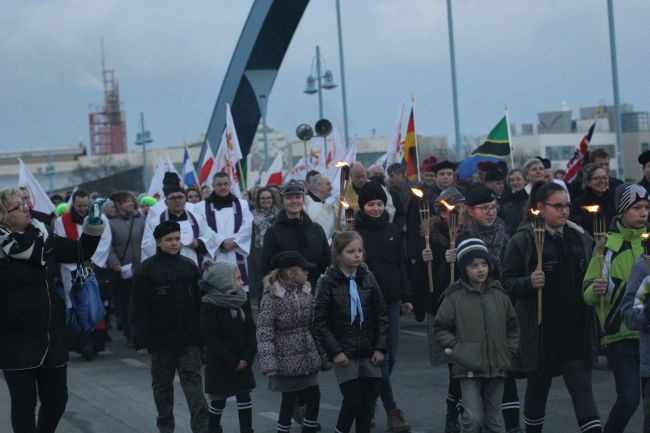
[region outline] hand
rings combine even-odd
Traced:
[[[412,313],[414,309],[413,305],[409,302],[407,302],[401,304],[401,313],[404,315],[408,315]]]
[[[140,349],[136,350],[136,352],[139,356],[143,356],[147,354],[148,350],[145,348]]]
[[[192,249],[197,249],[199,246],[199,241],[197,239],[193,239],[187,247],[191,248]]]
[[[428,263],[433,261],[433,257],[432,250],[429,248],[422,250],[422,259],[424,263]]]
[[[233,238],[228,238],[224,240],[221,245],[221,249],[227,252],[235,249],[236,245]]]
[[[456,262],[456,249],[454,248],[455,249],[450,249],[445,252],[445,258],[448,264],[449,263],[450,264]]]
[[[339,353],[333,359],[334,362],[337,367],[344,367],[348,365],[350,361],[343,351]]]
[[[240,360],[237,366],[234,371],[240,371],[244,369],[248,366],[247,362],[244,360]]]
[[[543,288],[545,284],[545,275],[543,271],[535,271],[530,275],[531,283],[534,289],[538,290]]]
[[[384,354],[382,352],[375,350],[373,353],[371,360],[371,363],[374,365],[378,365],[382,363],[383,363],[384,358]]]
[[[593,287],[593,291],[595,295],[602,295],[606,293],[608,286],[608,282],[606,279],[602,278],[598,278],[594,280]]]
[[[123,268],[119,265],[116,265],[112,268],[114,272],[121,273],[122,269]]]
[[[275,376],[277,375],[277,371],[269,371],[264,374],[269,377],[271,376]]]

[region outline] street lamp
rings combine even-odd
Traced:
[[[140,131],[136,134],[136,138],[135,145],[142,146],[143,154],[143,167],[142,171],[143,185],[143,190],[147,188],[147,181],[148,175],[147,171],[146,144],[153,142],[150,131],[145,130],[144,123],[144,116],[142,112],[140,114]]]
[[[326,89],[328,90],[336,88],[337,86],[334,81],[332,72],[330,70],[326,70],[321,74],[321,59],[319,46],[317,44],[316,49],[316,54],[314,59],[315,63],[315,75],[311,74],[307,77],[307,83],[304,92],[309,95],[318,93],[319,103],[319,119],[323,119],[323,106],[322,89]],[[312,62],[312,73],[314,66],[314,62]]]

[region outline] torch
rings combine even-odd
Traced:
[[[343,198],[347,190],[349,183],[349,179],[350,169],[349,165],[345,162],[340,161],[335,164],[336,167],[340,168],[340,185],[338,203],[339,204],[337,212],[336,229],[338,232],[340,229],[343,206]],[[349,207],[349,205],[344,207]]]
[[[644,247],[644,255],[646,262],[647,266],[650,266],[650,244],[649,246],[650,240],[650,233],[645,233],[640,235],[643,239]]]
[[[539,210],[530,209],[530,212],[535,216],[534,223],[535,244],[537,256],[537,264],[536,271],[542,271],[542,262],[544,242],[545,232],[545,221]],[[540,288],[537,292],[537,307],[538,325],[542,324],[542,289]]]
[[[355,222],[354,217],[355,219],[354,209],[352,209],[348,203],[344,201],[341,201],[341,205],[345,210],[345,216],[346,230],[349,231],[353,231],[355,226]]]
[[[596,244],[599,262],[599,275],[603,278],[604,264],[604,253],[606,237],[605,217],[600,211],[600,205],[592,205],[590,206],[583,206],[583,208],[593,215],[593,234]],[[605,295],[601,295],[599,298],[599,315],[604,325],[605,315]]]
[[[425,248],[430,250],[430,210],[428,202],[424,199],[424,195],[423,191],[417,188],[411,188],[411,190],[416,197],[420,200],[419,213],[422,228],[425,239]],[[434,291],[433,286],[432,265],[431,261],[427,263],[429,289],[431,294]]]
[[[449,235],[450,249],[455,249],[456,245],[456,241],[458,230],[458,213],[456,207],[449,204],[443,199],[439,200],[447,209],[449,213],[448,223],[449,229]],[[450,263],[451,283],[455,283],[455,262]]]

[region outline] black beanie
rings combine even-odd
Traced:
[[[382,200],[385,206],[387,201],[387,197],[386,193],[381,185],[373,181],[368,181],[360,190],[358,196],[358,201],[360,209],[363,209],[364,205],[368,202],[374,200]]]
[[[493,190],[483,185],[477,185],[470,189],[466,196],[466,206],[474,206],[486,203],[489,203],[496,200],[495,194]]]
[[[184,193],[183,189],[180,185],[180,180],[179,176],[175,173],[171,172],[166,172],[163,179],[163,192],[165,196],[176,192],[180,192]]]
[[[174,232],[180,232],[180,226],[178,222],[174,221],[168,221],[163,222],[156,226],[153,232],[154,239],[158,240],[167,235]]]

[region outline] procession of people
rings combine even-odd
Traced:
[[[174,432],[174,374],[178,374],[191,416],[193,433],[221,433],[223,418],[237,415],[241,433],[253,433],[255,388],[261,385],[278,394],[276,424],[256,427],[286,433],[297,420],[305,432],[410,432],[409,411],[430,409],[400,406],[392,374],[400,369],[400,325],[411,313],[426,329],[430,358],[422,362],[448,370],[448,393],[426,397],[447,409],[444,419],[431,419],[432,432],[540,433],[553,414],[546,411],[553,379],[561,375],[572,401],[577,426],[564,430],[584,433],[640,431],[629,423],[643,400],[643,432],[650,432],[650,250],[648,224],[650,209],[650,150],[638,156],[645,175],[638,183],[623,183],[609,176],[609,155],[601,149],[590,152],[576,179],[567,184],[552,173],[547,159],[534,158],[515,168],[503,163],[478,165],[475,176],[460,177],[457,163],[430,156],[420,162],[417,178],[410,180],[402,162],[367,167],[357,160],[350,165],[345,190],[335,192],[327,173],[310,172],[305,180],[291,180],[282,185],[256,186],[242,196],[228,173],[217,172],[205,188],[185,186],[176,173],[165,173],[161,198],[117,190],[106,199],[78,188],[55,214],[45,215],[31,209],[29,191],[11,187],[0,192],[0,363],[11,398],[11,426],[16,433],[54,433],[66,407],[68,350],[79,350],[89,362],[101,353],[115,331],[123,332],[127,346],[150,359],[151,386],[159,433]],[[80,346],[69,341],[70,313],[77,312],[78,283],[86,265],[95,270],[106,315],[87,332]],[[591,376],[600,355],[605,355],[616,390],[616,401],[606,414],[598,412]],[[341,393],[336,425],[320,425],[320,382],[335,381]],[[379,405],[386,412],[387,426],[378,426],[374,416]],[[230,397],[234,397],[237,411],[226,408]],[[255,371],[266,377],[263,384],[256,380]]]

